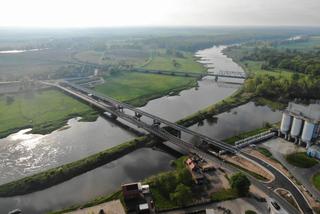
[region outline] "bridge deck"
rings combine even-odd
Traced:
[[[112,98],[98,93],[89,89],[73,84],[74,83],[64,82],[74,88],[87,94],[91,94],[95,97],[110,104],[114,106],[122,106],[122,107],[130,110],[141,115],[152,119],[168,126],[178,131],[184,132],[197,137],[207,142],[208,143],[218,147],[221,149],[228,151],[232,153],[236,153],[237,149],[231,145],[225,143],[219,140],[210,138],[206,136],[199,133],[193,131],[175,123],[171,122],[159,117],[146,112],[136,108],[128,104],[124,103],[123,103]]]
[[[158,70],[150,70],[146,69],[136,68],[137,69],[133,69],[132,72],[149,73],[155,74],[172,75],[177,76],[192,77],[201,78],[205,76],[223,77],[230,78],[244,79],[246,78],[246,74],[241,72],[227,71],[220,71],[216,73],[210,72],[199,73],[195,72],[183,71],[178,71]]]

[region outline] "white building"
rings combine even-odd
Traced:
[[[320,129],[320,104],[315,104],[305,105],[293,103],[291,102],[283,113],[282,118],[280,129],[280,133],[283,134],[285,138],[289,140],[294,139],[295,142],[300,144],[305,143],[308,147],[319,137]]]

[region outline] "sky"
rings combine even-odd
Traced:
[[[1,0],[0,15],[0,27],[101,27],[146,26],[266,26],[277,26],[281,25],[296,26],[320,26],[320,0]]]

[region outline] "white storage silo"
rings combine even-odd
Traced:
[[[291,122],[292,120],[292,116],[287,113],[288,112],[283,112],[281,124],[280,129],[281,133],[286,134],[288,134],[288,132],[290,129]]]
[[[315,124],[312,123],[308,121],[305,121],[305,122],[302,134],[301,139],[304,143],[310,143],[313,137],[313,136],[315,129]]]
[[[291,129],[290,135],[295,138],[299,136],[301,132],[303,123],[303,120],[298,118],[294,117]]]

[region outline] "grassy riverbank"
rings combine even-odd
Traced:
[[[148,136],[144,136],[108,149],[83,159],[67,164],[58,167],[15,181],[5,184],[0,186],[0,197],[6,197],[25,194],[41,190],[55,185],[77,176],[91,170],[110,162],[119,158],[135,150],[144,147],[153,140]]]
[[[157,98],[164,96],[168,94],[175,94],[185,89],[191,88],[196,86],[197,82],[195,78],[179,77],[161,75],[153,74],[148,74],[132,72],[117,72],[105,78],[105,83],[101,85],[96,86],[95,90],[102,93],[112,97],[120,101],[125,102],[131,104],[135,106],[142,106],[146,104],[149,100]]]
[[[196,61],[196,60],[193,54],[191,53],[184,52],[182,57],[178,57],[170,55],[166,55],[154,56],[151,61],[146,64],[143,68],[153,70],[160,70],[177,71],[181,71],[200,72],[204,72],[207,70],[206,69],[203,65]]]
[[[43,90],[21,93],[0,96],[0,138],[5,137],[22,129],[27,128],[32,128],[32,133],[43,134],[49,133],[65,125],[68,120],[75,117],[80,116],[85,120],[88,121],[96,120],[97,114],[91,107],[69,96],[68,96],[57,90],[51,89]]]
[[[244,104],[248,102],[254,98],[253,94],[247,93],[246,94],[242,88],[237,91],[231,96],[221,101],[195,113],[180,120],[175,123],[179,124],[187,127],[197,123],[205,119],[209,118],[213,116],[227,111]]]

